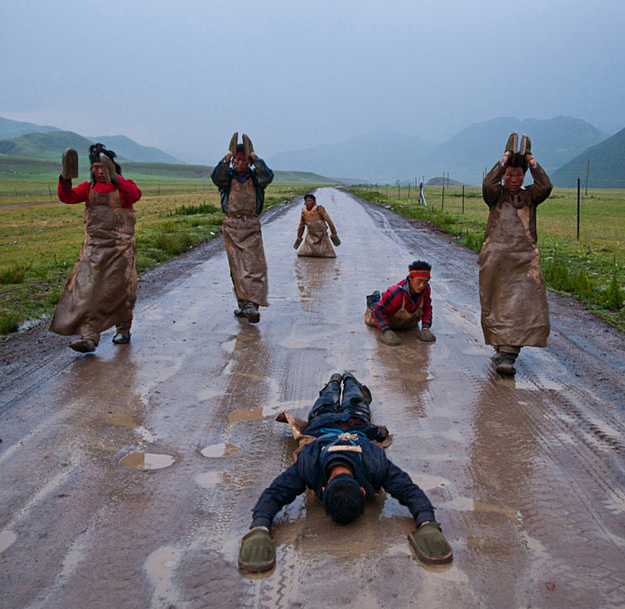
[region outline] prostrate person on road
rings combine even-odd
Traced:
[[[307,230],[306,238],[304,244],[298,252],[298,256],[307,257],[318,257],[335,258],[336,254],[330,242],[331,239],[335,246],[339,246],[341,243],[334,225],[330,217],[324,207],[316,203],[316,197],[312,194],[306,194],[304,198],[304,207],[302,210],[296,240],[293,247],[296,249],[301,245],[305,227]],[[330,229],[330,240],[327,235],[327,228]]]
[[[120,165],[115,160],[115,153],[99,143],[90,146],[91,179],[72,189],[72,178],[78,177],[78,156],[75,150],[69,149],[63,154],[63,171],[59,178],[58,197],[60,201],[70,204],[86,202],[84,217],[86,236],[76,265],[55,310],[50,329],[57,334],[68,336],[77,334],[81,337],[70,342],[70,347],[79,352],[93,352],[98,345],[101,332],[115,325],[117,330],[112,342],[116,344],[130,343],[130,333],[137,288],[134,204],[141,198],[141,192],[134,182],[123,178]]]
[[[320,499],[327,514],[338,524],[348,524],[363,513],[366,498],[375,494],[382,488],[408,508],[418,525],[408,538],[419,558],[425,562],[436,564],[452,561],[452,551],[434,517],[434,508],[423,491],[412,481],[409,475],[387,459],[384,449],[375,443],[386,438],[389,432],[385,427],[372,425],[370,412],[371,394],[351,373],[333,374],[311,409],[307,425],[303,431],[308,441],[298,454],[296,462],[275,479],[261,495],[253,509],[253,518],[250,532],[242,538],[239,556],[239,568],[251,572],[261,572],[272,568],[275,563],[275,546],[270,530],[273,519],[280,510],[308,488]]]
[[[376,291],[367,297],[367,306],[365,314],[365,323],[370,326],[378,327],[381,332],[381,340],[385,343],[392,346],[401,345],[401,340],[393,330],[403,330],[417,327],[421,321],[421,329],[417,333],[417,339],[426,342],[435,342],[436,338],[431,330],[432,318],[431,290],[429,285],[431,274],[431,264],[418,260],[409,265],[409,272],[407,277],[397,284],[390,287],[380,297],[380,292]]]
[[[213,170],[211,178],[220,190],[222,209],[226,215],[222,228],[229,265],[238,307],[233,313],[237,316],[247,318],[250,323],[257,323],[260,319],[259,306],[268,306],[267,297],[268,286],[266,261],[259,217],[263,209],[265,188],[272,182],[274,175],[272,171],[254,152],[252,142],[246,134],[242,135],[243,144],[237,144],[239,132],[235,132],[230,143],[229,151]],[[232,159],[233,167],[229,166]]]
[[[519,152],[517,152],[518,134],[513,132],[509,137],[503,157],[485,177],[482,188],[484,200],[489,208],[486,236],[479,258],[479,288],[481,308],[481,323],[486,343],[495,347],[496,372],[510,376],[516,373],[514,364],[522,346],[546,347],[550,329],[548,305],[537,245],[536,209],[551,193],[552,185],[547,175],[531,154],[531,141],[523,134]],[[534,184],[524,188],[522,183],[529,164]]]

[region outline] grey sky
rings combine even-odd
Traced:
[[[447,138],[470,124],[500,116],[547,119],[561,114],[584,119],[599,127],[625,126],[623,107],[625,96],[624,0],[597,0],[589,4],[568,0],[529,0],[521,3],[502,0],[388,0],[379,3],[365,0],[266,1],[116,0],[6,1],[0,7],[2,69],[0,73],[0,116],[53,125],[85,135],[123,134],[181,157],[213,164],[223,153],[233,130],[250,133],[261,156],[340,140],[380,130],[393,130],[430,139]]]

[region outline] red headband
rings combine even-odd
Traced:
[[[409,272],[409,276],[413,277],[417,276],[418,277],[425,277],[429,279],[430,277],[430,271],[423,269],[420,269],[416,270],[410,270]]]

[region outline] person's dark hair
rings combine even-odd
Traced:
[[[508,165],[512,167],[521,167],[524,173],[526,173],[528,168],[528,163],[525,156],[517,152],[515,152],[509,160]]]
[[[236,145],[235,154],[241,152],[241,153],[245,153],[245,148],[243,144],[240,143]]]
[[[316,202],[316,198],[314,194],[310,193],[308,193],[304,196],[304,200],[309,199],[311,199]]]
[[[364,510],[365,500],[364,495],[357,481],[351,476],[347,474],[339,474],[328,483],[322,497],[322,501],[325,511],[333,520],[339,524],[348,524],[362,514]]]
[[[431,270],[431,265],[424,261],[419,260],[412,262],[409,266],[409,271],[422,270],[432,271]]]
[[[122,173],[122,169],[120,165],[115,161],[116,156],[115,152],[111,150],[107,150],[105,146],[101,143],[97,143],[89,146],[89,160],[91,164],[100,162],[100,154],[103,153],[110,158],[113,162],[115,166],[116,171],[120,176]],[[92,182],[96,183],[95,177],[92,172],[91,176]]]

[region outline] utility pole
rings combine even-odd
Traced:
[[[577,181],[577,239],[579,242],[580,230],[580,178],[578,178]]]
[[[589,160],[588,158],[587,163],[586,179],[585,184],[585,196],[588,196],[589,173],[590,162],[590,158]]]

